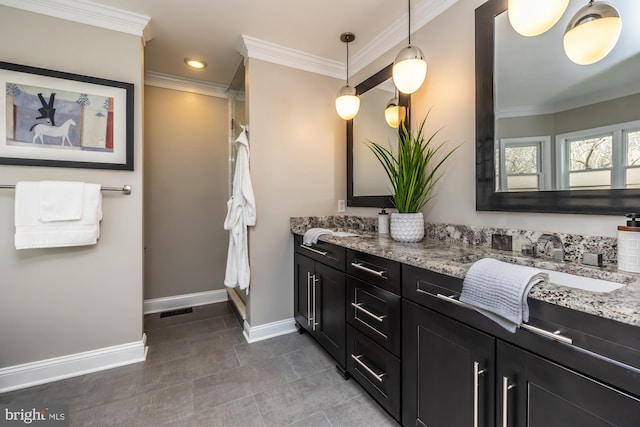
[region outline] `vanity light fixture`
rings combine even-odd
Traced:
[[[346,43],[347,56],[346,65],[346,85],[339,90],[335,103],[337,113],[342,119],[347,120],[353,119],[357,115],[360,105],[360,98],[357,96],[355,88],[349,85],[349,42],[355,40],[355,34],[349,32],[341,34],[340,39],[342,42]]]
[[[398,97],[396,92],[394,97],[388,102],[384,111],[385,119],[388,125],[393,128],[398,128],[401,122],[405,121],[406,112],[406,108],[400,105]]]
[[[606,2],[589,0],[589,4],[579,10],[570,21],[565,32],[563,44],[565,52],[571,61],[580,65],[587,65],[595,63],[607,56],[615,46],[621,34],[622,21],[618,12],[615,8]]]
[[[524,36],[536,36],[545,32],[555,25],[563,15],[569,4],[569,0],[508,0],[508,17],[511,25],[515,31]]]
[[[184,61],[185,64],[192,68],[198,69],[202,69],[206,68],[208,64],[204,61],[200,59],[194,58],[185,58]]]
[[[420,48],[411,45],[411,1],[408,0],[408,46],[401,50],[395,59],[392,72],[394,83],[398,90],[404,93],[409,94],[416,92],[421,86],[425,78],[427,70],[427,63]]]

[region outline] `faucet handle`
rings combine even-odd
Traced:
[[[536,256],[537,252],[536,247],[536,245],[530,244],[523,244],[521,247],[521,254],[527,256]]]

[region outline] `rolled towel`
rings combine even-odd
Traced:
[[[549,279],[547,275],[534,268],[507,263],[490,258],[485,258],[476,262],[471,266],[464,279],[460,301],[472,305],[477,311],[496,322],[506,329],[513,333],[524,322],[529,320],[529,311],[527,301],[528,294],[532,286]]]
[[[318,242],[318,238],[322,235],[329,235],[333,234],[333,231],[323,228],[312,228],[307,230],[303,236],[303,244],[308,246]]]

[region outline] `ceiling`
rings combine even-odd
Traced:
[[[341,33],[349,31],[355,33],[357,39],[349,45],[351,58],[392,26],[401,25],[406,39],[407,2],[385,0],[182,0],[178,1],[160,0],[91,0],[96,3],[150,17],[150,39],[145,46],[145,71],[165,74],[223,85],[228,85],[242,59],[240,52],[243,44],[243,35],[339,63],[342,68],[346,58],[346,46],[339,39]],[[193,70],[184,65],[184,57],[199,57],[209,64],[205,70]],[[441,0],[414,0],[413,9],[420,3],[442,4],[448,2]],[[412,15],[412,26],[418,17]]]

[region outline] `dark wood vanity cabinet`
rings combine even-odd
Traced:
[[[346,287],[344,269],[344,249],[322,242],[307,248],[301,247],[302,239],[294,239],[296,246],[294,257],[294,315],[297,327],[310,333],[327,352],[333,356],[342,371],[346,371],[345,340],[345,303]]]
[[[347,371],[383,407],[399,422],[401,413],[401,305],[400,286],[401,265],[397,262],[347,249],[346,260],[347,282]]]
[[[474,311],[442,298],[446,296],[457,295],[461,287],[461,280],[408,266],[403,271],[403,321],[402,370],[403,425],[436,427],[465,426],[534,427],[599,426],[640,427],[640,399],[588,375],[618,369],[617,363],[571,345],[566,345],[520,330],[512,335]],[[575,361],[570,358],[590,358],[590,371],[582,373],[568,367]]]
[[[568,426],[595,427],[615,426],[620,427],[636,427],[640,425],[640,400],[593,379],[502,341],[497,340],[497,374],[496,378],[498,426],[505,427],[564,427]]]
[[[465,426],[490,427],[494,425],[494,410],[495,339],[490,336],[414,303],[404,300],[402,306],[404,323],[403,330],[403,415],[404,425],[438,427]]]

